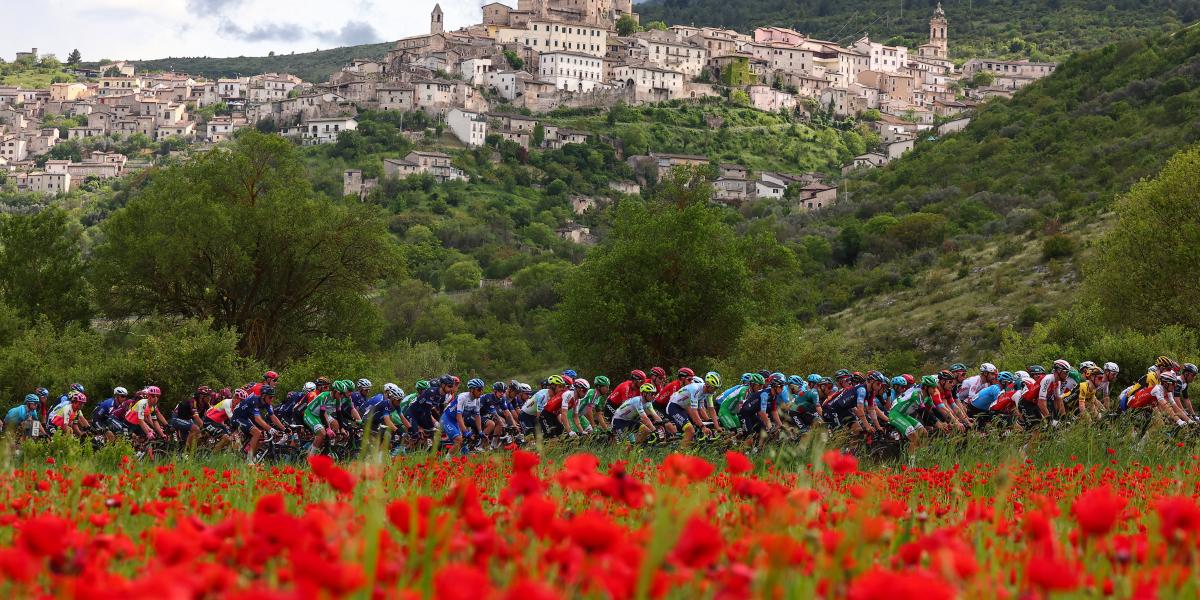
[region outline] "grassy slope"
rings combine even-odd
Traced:
[[[1200,5],[1192,0],[1148,0],[1143,2],[1100,0],[943,0],[950,26],[951,52],[956,59],[977,56],[1032,56],[1036,58],[1064,58],[1071,53],[1154,32],[1169,31],[1200,17]],[[903,3],[891,1],[865,0],[653,0],[637,7],[643,22],[660,19],[672,24],[689,24],[729,27],[743,31],[766,25],[786,26],[823,38],[847,43],[866,31],[873,39],[886,40],[895,37],[913,47],[928,40],[928,23],[935,1],[909,0]]]
[[[289,73],[296,75],[307,81],[324,81],[332,73],[355,58],[376,59],[382,58],[391,47],[391,42],[344,47],[305,53],[298,53],[265,57],[239,57],[221,58],[199,57],[173,57],[135,62],[139,70],[158,71],[176,71],[213,78],[251,75],[270,72]]]

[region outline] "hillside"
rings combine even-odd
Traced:
[[[1128,39],[1149,33],[1170,31],[1200,18],[1200,0],[945,0],[943,4],[950,22],[952,57],[1004,56],[1059,60],[1074,52],[1098,47],[1114,40]],[[866,31],[872,38],[915,46],[928,40],[928,20],[937,0],[907,0],[884,2],[869,0],[651,0],[637,6],[643,23],[661,19],[669,24],[726,27],[745,32],[760,26],[785,26],[822,38],[847,43]]]
[[[391,42],[374,44],[350,46],[312,52],[260,57],[236,57],[222,58],[200,57],[172,57],[134,62],[140,71],[176,71],[213,78],[251,75],[272,72],[293,74],[307,81],[325,81],[329,75],[354,59],[381,59],[391,47]]]
[[[876,350],[906,348],[917,360],[934,362],[952,357],[979,357],[998,345],[1002,329],[1011,325],[1022,331],[1061,312],[1078,298],[1082,267],[1093,255],[1097,236],[1111,228],[1110,210],[1114,198],[1143,178],[1154,176],[1175,153],[1200,142],[1200,82],[1200,26],[1076,55],[1052,76],[1018,93],[1011,101],[996,101],[986,106],[964,132],[936,142],[924,142],[901,160],[850,181],[852,202],[841,205],[823,220],[802,225],[797,235],[829,234],[829,225],[837,225],[834,250],[847,239],[860,239],[851,276],[870,297],[831,306],[820,322],[842,335],[865,340]],[[913,244],[910,237],[932,239],[936,244]],[[899,281],[891,285],[869,285],[880,280]]]

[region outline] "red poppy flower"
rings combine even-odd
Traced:
[[[832,473],[840,475],[852,473],[857,471],[857,459],[838,450],[831,450],[824,453],[823,460]]]
[[[1071,510],[1084,534],[1094,537],[1104,536],[1113,528],[1127,503],[1126,499],[1115,494],[1110,486],[1106,485],[1088,490],[1079,495],[1072,504]]]
[[[893,572],[876,567],[868,571],[853,581],[847,594],[848,600],[953,600],[956,596],[956,590],[948,583],[923,570],[907,570],[903,572]]]
[[[1026,565],[1026,578],[1032,586],[1045,591],[1070,591],[1075,589],[1079,586],[1080,580],[1079,566],[1062,561],[1053,557],[1041,555],[1034,555]]]
[[[480,598],[486,598],[491,595],[493,587],[486,573],[474,566],[460,563],[452,563],[441,568],[434,577],[434,586],[439,600],[476,600]]]
[[[1165,540],[1171,543],[1194,536],[1200,531],[1200,508],[1191,497],[1177,496],[1160,499],[1155,505],[1160,521],[1160,531]]]
[[[686,483],[690,483],[704,480],[715,471],[715,466],[703,459],[695,456],[672,453],[665,458],[662,464],[662,469],[669,477]]]
[[[352,492],[356,484],[354,476],[336,465],[330,457],[322,455],[313,455],[307,459],[314,474],[340,493],[347,494]]]
[[[679,539],[671,556],[676,565],[696,569],[704,569],[714,563],[719,557],[724,541],[720,531],[704,518],[697,516],[692,516],[686,523]]]
[[[733,474],[740,474],[753,470],[753,464],[745,454],[735,451],[727,451],[725,455],[726,461],[726,467],[727,471]]]

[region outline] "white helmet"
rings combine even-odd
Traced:
[[[400,387],[393,383],[386,383],[383,388],[385,396],[391,399],[404,398],[404,391]]]
[[[1020,370],[1014,373],[1015,379],[1023,381],[1028,379],[1032,380],[1031,374],[1024,370]]]
[[[997,367],[991,363],[984,362],[980,367],[980,371],[983,373],[997,373]]]
[[[117,386],[113,391],[114,396],[127,396],[128,392],[126,388]]]
[[[1079,367],[1079,371],[1083,371],[1090,368],[1099,368],[1095,362],[1088,360],[1090,361],[1084,361],[1080,363]]]
[[[1104,365],[1103,370],[1107,372],[1117,373],[1121,372],[1118,364],[1114,362],[1106,362]]]
[[[574,387],[585,390],[589,390],[591,386],[589,381],[584,378],[580,377],[573,380]]]
[[[316,390],[316,384],[313,382],[306,382],[303,387],[304,392],[308,393]]]
[[[698,376],[693,376],[691,379],[691,383],[694,384],[699,384],[703,385],[705,383],[704,379]]]

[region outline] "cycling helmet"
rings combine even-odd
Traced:
[[[263,376],[264,379],[278,379],[279,377],[278,373],[274,371],[266,371]]]
[[[1200,371],[1196,364],[1190,363],[1185,363],[1182,367],[1182,372],[1196,374]]]
[[[1007,371],[1003,371],[998,374],[998,381],[1002,383],[1011,383],[1015,381],[1013,373]]]
[[[1032,377],[1027,376],[1022,378],[1021,377],[1021,381],[1026,388],[1032,388],[1038,384]]]
[[[954,363],[948,370],[953,373],[956,372],[962,372],[966,373],[967,369],[965,365],[961,363]]]
[[[76,391],[72,391],[68,398],[72,402],[87,403],[87,397],[84,393]]]
[[[438,379],[438,384],[441,386],[445,386],[449,387],[454,385],[454,378],[450,375],[444,375]]]
[[[453,385],[457,386],[461,383],[461,379],[457,376],[451,375],[450,377]]]
[[[415,384],[415,389],[419,392],[425,391],[429,389],[432,385],[430,381],[422,379],[423,380],[418,380]]]
[[[798,375],[792,375],[787,379],[788,384],[802,387],[806,384],[805,380]]]
[[[483,390],[486,385],[482,379],[478,378],[471,378],[467,383],[468,389]]]
[[[498,393],[504,393],[507,389],[507,385],[501,381],[497,381],[492,384],[492,388],[493,392]]]
[[[946,381],[955,379],[954,374],[948,370],[942,370],[937,374],[937,378],[941,381]]]
[[[916,380],[914,376],[910,374],[903,374],[902,376],[906,381],[907,385],[912,385],[916,383]]]
[[[667,374],[665,370],[661,367],[656,366],[651,369],[650,373],[652,377],[666,377]]]
[[[259,396],[262,397],[270,396],[274,396],[275,390],[273,386],[265,385],[260,388],[260,392]]]
[[[517,386],[518,393],[531,394],[533,390],[529,384],[523,383],[519,383]]]
[[[1121,372],[1118,364],[1114,362],[1106,362],[1103,367],[1103,370],[1107,372],[1117,373]]]
[[[867,378],[877,382],[887,384],[889,381],[887,377],[879,371],[874,370],[867,373]]]
[[[248,395],[246,390],[239,388],[233,392],[233,398],[239,401],[239,402],[246,399]],[[334,385],[336,390],[337,383],[335,383]],[[144,389],[143,392],[138,393],[144,393]]]
[[[639,387],[640,393],[645,394],[655,394],[657,391],[656,387],[651,383],[645,383]]]
[[[343,393],[347,393],[351,392],[353,388],[352,384],[348,381],[344,380],[340,380],[333,383],[333,387],[334,391]]]
[[[821,375],[813,373],[813,374],[808,375],[806,379],[809,384],[819,384],[823,378]]]
[[[573,383],[574,387],[581,390],[590,390],[591,386],[587,379],[581,377],[575,379]]]
[[[393,383],[385,383],[384,388],[384,394],[386,398],[393,400],[403,399],[404,395],[404,391],[395,384]]]
[[[834,379],[839,379],[851,376],[851,372],[846,369],[841,369],[836,371],[834,375]]]
[[[1029,373],[1023,370],[1019,370],[1013,374],[1015,379],[1023,381],[1027,379],[1032,379]]]
[[[520,383],[520,382],[514,379],[508,383],[508,388],[516,390],[514,389],[518,387]]]
[[[981,364],[980,369],[981,373],[997,373],[997,368],[993,363],[986,363]]]
[[[40,387],[35,390],[35,394],[42,398],[45,398],[49,396],[49,390],[43,387]]]
[[[1081,370],[1081,374],[1083,378],[1090,378],[1094,376],[1101,375],[1102,371],[1097,367],[1087,367]]]
[[[1173,361],[1165,356],[1159,356],[1155,362],[1155,366],[1161,370],[1165,369],[1169,369]]]
[[[833,385],[834,383],[833,379],[829,377],[822,377],[819,383],[821,385]]]
[[[751,373],[744,373],[740,379],[741,384],[745,385],[752,382],[753,374]]]
[[[161,390],[159,387],[151,385],[146,387],[143,391],[148,395],[161,396]],[[80,393],[84,393],[81,390]]]
[[[359,378],[356,383],[356,387],[361,390],[368,390],[372,388],[372,382],[365,378]]]
[[[543,389],[547,388],[550,386],[550,382],[548,378],[543,378],[539,383],[539,387]]]
[[[1168,384],[1177,385],[1180,383],[1180,379],[1174,374],[1170,372],[1166,372],[1159,375],[1158,379],[1161,384]]]
[[[114,388],[113,392],[114,396],[128,396],[128,391],[123,387],[119,387]]]
[[[303,387],[303,391],[307,394],[316,390],[316,384],[313,382],[306,382]]]
[[[1079,369],[1081,372],[1087,369],[1097,368],[1097,364],[1094,362],[1089,360],[1087,361],[1080,362]]]
[[[866,380],[861,373],[856,372],[851,374],[850,378],[850,382],[856,384],[860,384],[865,382]]]
[[[684,367],[678,370],[677,377],[680,378],[687,378],[689,379],[695,376],[695,372],[691,369],[686,367]]]
[[[324,376],[319,376],[316,381],[316,386],[325,386],[327,387],[332,385],[331,381],[328,377]]]
[[[82,393],[86,392],[83,385],[79,383],[74,383],[70,385],[70,389]]]
[[[757,373],[763,376],[764,380],[770,377],[771,373],[771,371],[766,369],[762,369],[757,372]]]
[[[921,380],[921,385],[924,387],[936,387],[938,384],[938,376],[930,375],[924,375]]]
[[[1068,371],[1072,370],[1072,365],[1067,361],[1063,359],[1059,359],[1054,361],[1053,366],[1053,370],[1059,370]]]
[[[764,377],[761,374],[755,373],[751,375],[751,384],[760,385],[765,385],[766,381]]]
[[[630,378],[635,381],[645,381],[647,378],[646,373],[640,370],[634,369],[630,374]]]
[[[781,373],[776,372],[771,374],[767,380],[772,386],[777,384],[781,385],[786,382],[786,377]]]
[[[562,375],[569,377],[573,379],[577,377],[578,377],[577,373],[575,370],[571,369],[567,369],[562,372]]]
[[[905,377],[901,376],[896,376],[891,379],[891,385],[896,386],[906,386],[910,384]]]
[[[207,396],[212,394],[212,390],[209,386],[201,385],[196,390],[195,395],[199,397],[200,396]]]
[[[611,385],[609,378],[603,375],[595,377],[593,381],[594,386],[598,387],[607,386]]]
[[[24,404],[39,404],[40,406],[41,401],[39,397],[35,394],[27,394],[24,398]]]
[[[704,380],[706,385],[708,385],[714,388],[719,388],[721,385],[721,379],[720,374],[714,371],[709,371],[711,372],[706,373]]]
[[[1043,375],[1047,373],[1044,367],[1040,365],[1031,365],[1028,369],[1028,373],[1031,375]]]
[[[559,375],[551,375],[546,381],[551,385],[565,385],[565,381],[563,377]]]

